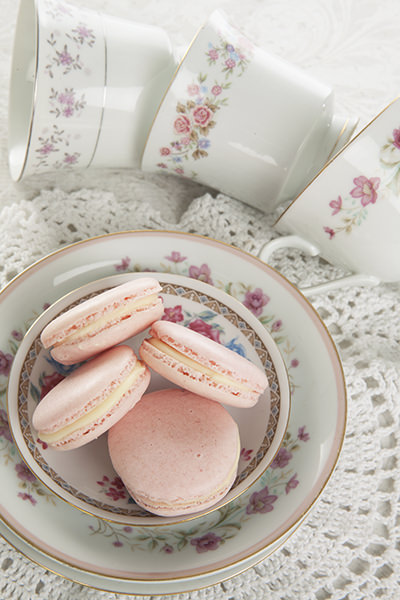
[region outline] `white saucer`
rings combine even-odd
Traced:
[[[297,526],[323,490],[338,459],[344,436],[346,415],[346,398],[344,378],[339,358],[330,336],[316,312],[304,297],[281,275],[257,259],[235,248],[206,238],[175,232],[142,231],[121,233],[99,237],[64,248],[36,263],[11,282],[0,294],[0,314],[4,324],[0,336],[2,374],[0,380],[1,417],[5,419],[7,368],[16,352],[21,338],[46,304],[91,281],[125,271],[166,271],[202,279],[229,293],[247,306],[270,331],[286,362],[292,390],[292,404],[288,430],[282,447],[270,468],[240,498],[208,515],[182,524],[156,528],[119,525],[80,512],[51,493],[28,473],[10,438],[6,423],[1,425],[0,470],[2,481],[1,515],[4,521],[4,537],[10,531],[24,542],[24,552],[34,560],[46,554],[45,561],[56,562],[55,571],[68,578],[73,570],[75,580],[114,592],[157,594],[187,591],[215,583],[250,566],[277,548]]]

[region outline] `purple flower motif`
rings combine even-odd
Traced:
[[[125,271],[127,270],[131,261],[132,260],[128,257],[124,257],[126,258],[122,258],[121,263],[119,264],[114,265],[115,270],[120,272]]]
[[[329,235],[329,239],[333,239],[335,235],[335,231],[331,228],[327,227],[324,227],[324,231]]]
[[[3,353],[0,349],[0,374],[2,374],[6,376],[8,376],[10,371],[12,362],[13,361],[13,357],[12,355],[8,353]]]
[[[198,144],[197,144],[199,148],[204,149],[210,148],[209,147],[211,143],[210,140],[209,140],[205,138],[201,138],[200,140],[199,138]]]
[[[285,491],[287,495],[291,490],[296,488],[299,484],[299,482],[297,479],[297,473],[295,473],[287,483],[285,487]]]
[[[131,533],[133,530],[133,528],[129,526],[126,526],[123,528],[124,532],[129,533]]]
[[[77,163],[78,158],[79,154],[75,153],[73,155],[66,153],[65,153],[64,162],[65,163],[69,165],[73,165]]]
[[[44,143],[42,147],[37,150],[37,152],[43,156],[49,155],[51,152],[55,151],[55,149],[54,144],[47,142],[45,143]]]
[[[336,215],[341,210],[342,206],[342,197],[339,195],[337,199],[338,200],[332,200],[329,204],[329,206],[333,209],[332,214],[332,216]]]
[[[310,437],[310,436],[305,430],[305,426],[303,426],[298,429],[298,439],[304,442],[305,442],[309,441]]]
[[[263,292],[260,288],[256,288],[252,291],[247,291],[245,297],[243,304],[257,317],[261,315],[263,308],[270,300],[269,296],[263,293]]]
[[[216,550],[219,546],[222,540],[222,538],[218,536],[211,532],[203,535],[203,536],[196,538],[192,538],[190,543],[196,547],[196,552],[201,553],[206,552],[212,550]]]
[[[17,341],[21,341],[23,339],[23,335],[21,331],[15,330],[14,329],[11,333],[12,337]]]
[[[65,65],[69,66],[73,61],[73,58],[69,53],[65,45],[63,52],[57,52],[58,57],[60,65]]]
[[[165,544],[161,549],[164,553],[168,554],[172,554],[174,550],[172,546],[169,544]]]
[[[187,257],[186,256],[182,256],[180,252],[178,251],[172,251],[170,256],[165,256],[166,259],[170,261],[175,263],[179,263],[185,261]]]
[[[272,330],[272,331],[276,332],[280,330],[282,326],[282,321],[280,320],[278,320],[273,323],[271,328]]]
[[[206,283],[213,285],[213,282],[211,278],[211,271],[207,264],[203,264],[199,267],[193,265],[189,267],[189,276],[192,278],[197,279]]]
[[[164,313],[161,320],[164,320],[176,323],[180,322],[184,320],[184,316],[182,312],[182,305],[178,305],[174,307],[167,307],[164,309]]]
[[[291,363],[290,364],[291,367],[293,368],[297,368],[299,364],[299,360],[297,359],[292,359]]]
[[[227,44],[226,46],[226,50],[230,53],[235,52],[235,49],[233,45],[231,44]]]
[[[60,104],[73,105],[75,101],[74,95],[74,91],[72,90],[66,90],[66,91],[59,94],[58,95],[58,100]]]
[[[28,468],[28,467],[22,462],[15,464],[15,469],[17,473],[18,478],[24,481],[33,482],[37,479],[36,478],[35,476]]]
[[[278,452],[271,464],[270,466],[273,470],[278,468],[282,469],[286,467],[292,458],[292,453],[288,451],[285,447],[281,447]]]
[[[364,176],[358,176],[353,181],[356,186],[350,193],[354,198],[360,198],[361,203],[363,207],[367,206],[369,203],[374,204],[377,199],[377,194],[376,190],[379,188],[380,182],[380,177],[373,177],[369,179]]]
[[[19,492],[18,495],[21,499],[30,501],[33,506],[37,504],[37,501],[33,498],[31,494]]]
[[[123,545],[123,543],[121,541],[117,540],[118,541],[114,541],[113,544],[114,547],[122,547]]]
[[[266,486],[258,492],[254,492],[251,496],[248,504],[246,508],[246,514],[264,513],[271,512],[274,508],[273,503],[277,500],[278,496],[270,494],[269,491],[268,486]]]
[[[12,442],[13,441],[12,436],[10,431],[6,412],[4,409],[0,409],[0,436],[3,437],[10,442]]]
[[[393,144],[396,148],[400,149],[400,128],[398,129],[394,129],[393,132]]]
[[[85,25],[80,25],[74,30],[72,31],[76,32],[81,38],[85,38],[92,37],[93,33],[91,29],[90,31]]]
[[[71,106],[67,106],[62,112],[63,116],[67,118],[72,117],[74,114],[74,108]]]

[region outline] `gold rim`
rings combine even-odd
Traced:
[[[275,269],[250,253],[225,242],[216,240],[207,236],[191,233],[180,232],[175,230],[128,230],[107,234],[99,235],[64,246],[43,257],[25,269],[8,283],[0,292],[0,300],[3,293],[20,278],[31,270],[38,267],[43,262],[61,253],[95,241],[136,234],[143,235],[173,235],[183,238],[193,238],[227,248],[234,252],[244,256],[258,264],[265,270],[273,272],[276,276],[284,281],[298,299],[304,303],[322,329],[326,337],[330,342],[330,346],[337,361],[338,372],[335,377],[338,388],[338,396],[343,398],[343,415],[340,427],[341,431],[337,447],[331,466],[317,490],[311,492],[313,498],[299,514],[294,517],[294,522],[286,527],[283,532],[276,534],[275,541],[277,541],[287,533],[296,525],[300,525],[303,518],[313,507],[325,488],[337,464],[344,441],[348,409],[347,404],[347,393],[343,368],[337,348],[328,329],[308,299],[284,276]],[[119,579],[123,581],[139,581],[158,582],[174,580],[183,580],[211,574],[226,569],[252,557],[273,543],[273,540],[242,558],[233,561],[221,567],[203,571],[194,575],[179,576],[155,579],[132,577],[118,577],[79,567],[64,559],[55,558],[47,551],[42,550],[38,545],[30,541],[20,533],[1,515],[3,522],[13,531],[30,545],[51,558],[85,573],[93,574],[108,579]],[[339,388],[339,379],[341,384]]]
[[[327,162],[311,180],[303,190],[293,199],[274,223],[272,227],[275,227],[294,204],[301,198],[304,193],[324,171],[346,151],[348,147],[358,140],[373,123],[394,104],[400,99],[399,95],[386,106],[371,120],[351,139]],[[340,137],[342,136],[343,131],[342,129],[335,147],[336,147]],[[344,125],[347,126],[347,121]]]

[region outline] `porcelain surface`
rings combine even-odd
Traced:
[[[24,541],[26,552],[31,547],[51,562],[56,561],[58,572],[73,573],[76,580],[96,579],[104,589],[122,589],[121,581],[128,585],[130,593],[164,593],[198,588],[232,575],[272,552],[299,524],[318,498],[330,477],[340,453],[344,435],[347,410],[345,383],[339,358],[330,336],[317,313],[307,301],[285,278],[256,258],[238,249],[207,238],[175,232],[140,231],[106,235],[66,247],[34,264],[11,282],[0,294],[0,314],[9,327],[1,330],[1,455],[0,468],[3,484],[1,511],[6,537],[8,529]],[[114,274],[133,272],[141,273],[150,271],[180,274],[204,281],[228,293],[244,304],[271,334],[285,361],[292,393],[292,405],[287,433],[273,463],[254,484],[237,499],[205,516],[177,525],[150,527],[119,525],[84,513],[64,502],[44,487],[26,467],[13,443],[7,422],[6,401],[7,380],[15,354],[26,330],[41,313],[43,307],[82,285]]]

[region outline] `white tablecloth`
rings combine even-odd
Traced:
[[[342,357],[349,398],[348,428],[340,461],[322,497],[304,523],[274,555],[230,581],[179,598],[295,600],[313,598],[320,600],[357,600],[373,598],[396,599],[400,597],[399,509],[400,421],[400,350],[400,286],[393,284],[370,289],[350,288],[311,299],[330,331]],[[14,0],[1,0],[0,65],[2,85],[0,89],[0,286],[34,261],[64,244],[106,232],[143,228],[177,229],[209,235],[256,254],[263,244],[276,235],[272,228],[273,218],[193,183],[181,179],[140,173],[135,171],[47,175],[14,184],[9,177],[7,162],[7,117],[8,83],[17,4]],[[339,112],[360,117],[359,129],[400,93],[400,2],[396,0],[206,0],[85,0],[85,6],[127,18],[164,27],[175,45],[186,46],[213,8],[222,7],[253,41],[331,85],[336,91],[336,105]],[[88,589],[48,572],[27,560],[2,539],[0,563],[0,597],[5,600],[27,599],[34,600],[97,598],[112,600],[123,596]],[[341,273],[323,261],[293,251],[276,255],[273,265],[295,283],[314,284]]]

